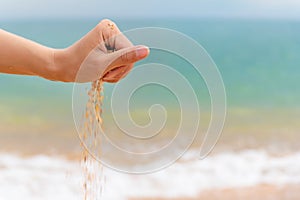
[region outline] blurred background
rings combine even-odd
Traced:
[[[54,48],[64,48],[72,44],[83,36],[103,18],[109,18],[116,22],[121,30],[151,26],[169,28],[179,31],[193,38],[206,49],[218,67],[226,87],[228,110],[225,126],[221,137],[213,152],[204,160],[197,160],[197,148],[192,148],[183,159],[168,168],[154,174],[137,176],[121,174],[105,168],[105,187],[102,199],[300,199],[300,193],[300,86],[300,2],[296,0],[196,1],[189,0],[181,1],[125,1],[117,0],[113,1],[47,0],[2,0],[0,4],[0,28]],[[40,78],[0,74],[0,199],[12,200],[17,199],[82,199],[82,192],[80,182],[80,157],[81,149],[72,116],[72,94],[73,84],[48,81]],[[198,91],[197,96],[204,111],[209,111],[207,92]],[[163,96],[145,95],[137,96],[139,102],[151,99],[159,101]],[[172,59],[172,56],[163,56],[153,52],[148,59]],[[191,74],[186,73],[187,79],[197,84]],[[143,123],[147,119],[135,117]],[[209,114],[204,113],[204,119],[209,119]],[[109,90],[110,85],[106,83],[105,88]],[[179,70],[186,71],[183,66]]]

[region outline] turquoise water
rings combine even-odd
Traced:
[[[298,109],[300,98],[300,55],[300,22],[282,21],[202,20],[115,20],[122,30],[148,26],[156,26],[170,28],[184,33],[198,41],[209,53],[217,65],[223,78],[227,94],[229,108],[270,109]],[[56,83],[38,78],[7,75],[0,74],[0,109],[5,110],[17,110],[29,113],[37,109],[46,115],[50,113],[58,113],[62,116],[70,116],[71,104],[72,84]],[[97,24],[97,19],[82,21],[37,21],[1,22],[0,27],[6,30],[55,48],[64,48],[76,41]],[[164,58],[163,62],[169,63],[179,70],[182,65],[186,68],[182,71],[194,86],[200,83],[200,88],[197,92],[198,100],[205,106],[209,106],[209,97],[204,84],[188,65],[179,60],[175,62],[177,58],[167,54],[163,56],[162,52],[153,51],[148,60]],[[149,101],[149,95],[144,98],[140,95],[138,102]],[[164,95],[152,95],[153,98],[164,98]]]
[[[300,22],[279,21],[195,20],[144,20],[136,21],[116,20],[122,30],[147,26],[157,26],[175,29],[188,35],[195,39],[207,50],[218,66],[226,88],[229,110],[224,132],[217,146],[222,150],[200,162],[193,160],[198,153],[188,152],[186,159],[176,163],[166,170],[139,178],[105,169],[106,182],[104,196],[108,199],[124,199],[128,197],[154,196],[161,197],[172,195],[192,197],[207,189],[216,195],[216,187],[221,188],[235,187],[240,188],[246,186],[245,189],[235,191],[242,195],[247,190],[247,186],[254,187],[254,191],[262,191],[267,184],[267,190],[273,191],[272,184],[284,186],[282,192],[290,194],[284,185],[297,191],[299,182],[300,156],[299,152],[300,82]],[[80,151],[72,116],[72,94],[73,84],[47,81],[41,78],[0,74],[0,150],[0,174],[1,180],[5,180],[0,188],[1,196],[28,199],[54,196],[52,197],[64,199],[67,195],[70,199],[81,198],[80,171],[77,161],[66,161],[60,158],[40,156],[29,158],[25,158],[5,153],[10,151],[24,153],[28,151],[39,155],[48,152],[56,156]],[[82,21],[38,21],[16,22],[0,22],[0,28],[13,32],[51,47],[64,48],[76,41],[97,24],[97,19]],[[209,100],[205,85],[189,64],[174,55],[159,51],[153,51],[146,61],[156,61],[170,65],[184,75],[196,89],[196,93],[201,106],[209,108]],[[171,108],[175,114],[171,120],[178,120],[178,110],[174,110],[172,106],[178,106],[176,99],[161,87],[151,86],[143,88],[133,95],[132,107],[147,108],[154,103],[162,103],[167,109]],[[138,113],[133,118],[143,126],[148,119],[146,115]],[[224,143],[230,144],[231,152],[221,148]],[[291,154],[285,154],[288,148],[298,150]],[[111,90],[111,84],[105,84],[105,90]],[[170,176],[174,180],[180,180],[169,185]],[[16,187],[21,188],[21,193],[14,193]],[[243,148],[251,148],[245,151],[235,152]],[[59,194],[52,192],[56,188],[60,190]],[[117,159],[124,160],[118,154]],[[257,145],[264,145],[256,150]],[[65,132],[73,134],[65,136]],[[188,188],[182,186],[183,182]],[[278,193],[271,192],[273,196]],[[122,189],[115,193],[118,188]]]

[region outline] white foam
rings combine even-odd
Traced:
[[[102,199],[126,199],[129,197],[155,197],[194,196],[206,189],[251,186],[262,183],[283,185],[286,184],[300,184],[300,152],[281,157],[274,157],[261,150],[250,150],[237,153],[235,152],[227,152],[208,157],[204,160],[197,160],[194,156],[196,152],[191,152],[181,160],[168,168],[154,174],[142,175],[132,175],[122,174],[106,168],[104,171],[106,182]],[[29,158],[24,158],[14,155],[4,154],[0,154],[0,199],[11,200],[23,199],[21,200],[50,199],[62,200],[69,199],[83,199],[81,184],[81,173],[80,162],[73,162],[58,158],[43,156],[37,156]]]
[[[0,199],[11,200],[15,200],[19,199],[26,200],[32,199],[33,200],[43,199],[47,200],[54,199],[83,199],[79,197],[80,184],[79,168],[74,165],[75,164],[62,159],[43,156],[37,156],[29,158],[23,158],[13,155],[2,154],[0,157]]]

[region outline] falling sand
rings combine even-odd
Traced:
[[[88,101],[86,107],[81,136],[82,143],[81,144],[83,148],[81,164],[83,171],[83,182],[84,196],[84,200],[96,200],[101,199],[101,197],[105,180],[103,174],[103,167],[100,162],[96,158],[96,156],[100,156],[100,149],[99,135],[103,129],[102,116],[103,87],[103,83],[101,79],[93,82],[91,88],[88,92]]]

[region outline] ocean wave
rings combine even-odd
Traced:
[[[248,150],[239,152],[225,152],[210,156],[203,160],[196,160],[197,152],[190,151],[178,162],[167,168],[153,174],[137,175],[122,174],[107,168],[104,169],[105,179],[104,193],[101,199],[127,199],[130,197],[161,197],[196,196],[202,191],[217,188],[231,188],[252,186],[260,184],[284,185],[289,184],[300,184],[300,152],[295,152],[291,154],[283,156],[273,156],[262,150]],[[10,200],[23,199],[21,200],[54,199],[83,199],[82,180],[81,170],[79,161],[71,161],[63,158],[40,155],[26,158],[15,155],[2,153],[0,156],[0,199]]]

